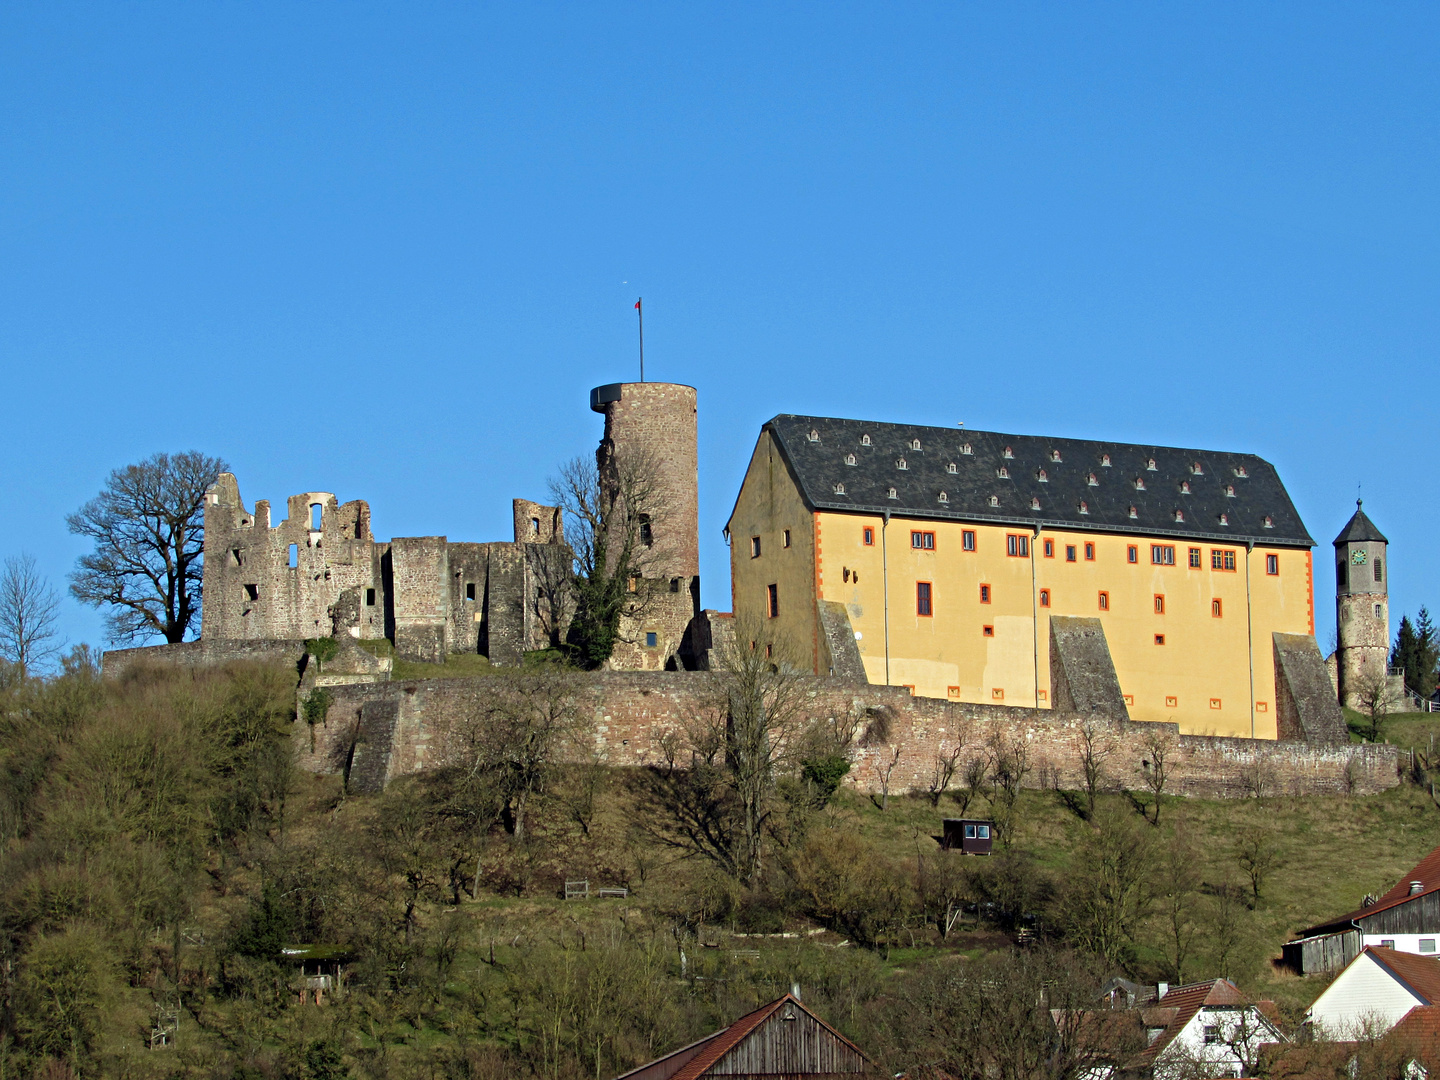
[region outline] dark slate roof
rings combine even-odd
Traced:
[[[1036,524],[1057,528],[1308,547],[1314,545],[1273,466],[1255,455],[782,414],[765,424],[781,448],[811,508],[1005,524]]]
[[[1357,500],[1357,510],[1333,543],[1337,547],[1354,542],[1376,541],[1387,544],[1388,541],[1363,511],[1361,500]]]

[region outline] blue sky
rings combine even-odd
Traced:
[[[1362,483],[1368,512],[1392,540],[1392,613],[1440,603],[1435,474],[1440,196],[1440,9],[1430,5],[1221,4],[825,5],[9,4],[0,9],[0,369],[4,369],[6,452],[0,456],[0,555],[31,551],[59,586],[83,547],[62,522],[117,467],[158,450],[203,449],[232,463],[247,502],[315,489],[370,501],[376,534],[507,539],[512,496],[541,497],[558,462],[594,448],[601,420],[586,408],[591,385],[635,377],[634,297],[645,295],[648,376],[699,387],[704,604],[729,608],[728,555],[719,536],[761,422],[783,411],[1257,452],[1275,463],[1317,542],[1321,567]],[[69,639],[101,642],[99,615],[65,600]],[[1316,573],[1321,647],[1333,626],[1332,575]]]

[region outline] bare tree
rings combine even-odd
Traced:
[[[1105,762],[1114,749],[1106,731],[1095,721],[1086,720],[1082,723],[1077,734],[1076,744],[1086,791],[1087,805],[1087,819],[1094,817],[1096,799],[1105,779]]]
[[[108,610],[105,621],[112,641],[127,642],[161,636],[169,643],[181,642],[200,617],[203,558],[203,510],[205,493],[228,466],[220,459],[190,451],[173,455],[158,453],[143,461],[112,472],[100,494],[66,519],[70,532],[93,539],[96,550],[80,558],[71,579],[71,593],[83,603]]]
[[[882,812],[888,809],[888,800],[891,776],[900,758],[902,751],[900,746],[885,747],[890,753],[876,755],[870,762],[870,768],[880,786],[881,794],[878,800],[872,793],[871,800]]]
[[[997,731],[989,741],[989,789],[986,795],[991,805],[996,827],[1003,847],[1008,849],[1013,841],[1015,811],[1020,791],[1031,769],[1028,749],[1023,738],[1017,736],[1008,738]]]
[[[949,788],[958,767],[960,757],[963,752],[963,745],[956,745],[948,752],[941,750],[935,757],[930,781],[927,787],[927,795],[933,807],[937,807],[942,796]]]
[[[625,622],[637,620],[661,583],[645,580],[659,560],[652,541],[656,528],[663,528],[668,509],[655,479],[657,467],[642,449],[622,455],[603,445],[593,461],[583,455],[564,464],[550,485],[551,495],[566,517],[566,535],[574,556],[572,584],[576,606],[566,643],[579,663],[596,668],[610,658]]]
[[[1355,707],[1367,719],[1363,737],[1372,743],[1381,741],[1385,721],[1397,703],[1389,685],[1387,669],[1381,665],[1376,668],[1367,671],[1358,681],[1351,694]]]
[[[660,841],[711,860],[743,884],[754,885],[761,875],[766,832],[776,805],[776,780],[783,774],[796,771],[813,734],[809,674],[791,661],[787,642],[768,640],[760,624],[738,618],[733,639],[717,650],[710,675],[711,705],[696,716],[685,736],[664,741],[665,762],[649,770],[646,828]]]
[[[1174,746],[1173,741],[1166,733],[1155,731],[1146,733],[1143,744],[1147,757],[1142,763],[1143,778],[1153,797],[1152,824],[1158,825],[1162,799],[1169,776],[1170,760]]]
[[[1153,869],[1150,853],[1155,842],[1154,835],[1134,821],[1133,815],[1120,813],[1115,807],[1103,807],[1081,849],[1077,870],[1069,876],[1064,907],[1069,919],[1074,940],[1112,964],[1126,965],[1132,958],[1139,930],[1149,913],[1153,897]]]
[[[40,572],[33,556],[24,554],[7,558],[0,576],[0,657],[19,668],[22,676],[54,656],[60,648],[58,629],[58,600],[53,589]]]
[[[1258,906],[1262,898],[1264,884],[1273,871],[1280,866],[1280,847],[1272,828],[1258,823],[1253,823],[1239,831],[1235,846],[1235,861],[1251,884],[1252,908]]]
[[[983,794],[988,773],[988,760],[982,755],[977,755],[970,758],[959,771],[960,781],[951,793],[958,806],[958,812],[963,817],[975,796]]]
[[[1198,853],[1185,832],[1177,830],[1176,835],[1162,850],[1155,885],[1160,915],[1162,946],[1171,980],[1182,985],[1198,940],[1200,925],[1197,914],[1197,903],[1200,884]]]

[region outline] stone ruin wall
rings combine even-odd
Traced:
[[[927,790],[937,756],[961,745],[963,759],[984,753],[995,738],[1024,745],[1031,767],[1026,787],[1082,788],[1079,736],[1088,725],[1107,752],[1105,771],[1113,785],[1143,790],[1152,735],[1164,735],[1172,749],[1166,790],[1172,794],[1227,798],[1255,795],[1372,794],[1398,784],[1398,750],[1388,745],[1331,745],[1178,735],[1175,725],[1135,723],[1104,716],[914,698],[904,689],[836,679],[815,679],[810,690],[813,717],[856,729],[847,784],[866,792],[878,792],[887,766],[891,793]],[[379,791],[388,780],[443,765],[447,740],[458,727],[481,715],[491,687],[488,679],[393,682],[331,687],[333,701],[324,723],[315,726],[313,751],[309,733],[297,722],[296,742],[301,766],[316,773],[348,773],[353,791]],[[706,672],[648,673],[607,672],[579,677],[580,711],[592,723],[596,749],[610,766],[645,766],[663,761],[662,740],[679,738],[715,702],[714,678]]]

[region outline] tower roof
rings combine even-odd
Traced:
[[[1336,548],[1349,543],[1372,541],[1388,543],[1386,538],[1363,512],[1361,500],[1357,499],[1357,510],[1333,543]]]

